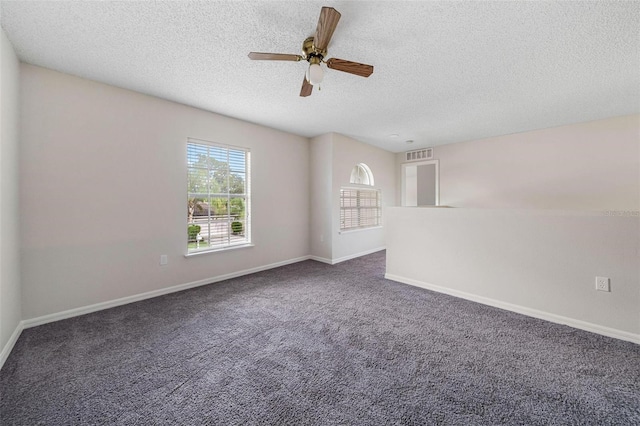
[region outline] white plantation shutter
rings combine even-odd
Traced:
[[[381,194],[380,190],[373,189],[353,188],[342,188],[340,191],[340,230],[346,230],[380,226],[382,213],[381,202]]]
[[[187,143],[188,196],[187,211],[187,219],[188,253],[215,250],[250,243],[250,153],[248,149],[216,144],[204,141],[189,139]]]

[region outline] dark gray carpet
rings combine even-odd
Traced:
[[[5,425],[136,424],[225,425],[412,425],[435,424],[459,425],[498,424],[537,425],[559,424],[584,425],[640,425],[640,346],[385,280],[383,251],[334,266],[308,261],[256,274],[25,330],[0,373],[0,424]]]

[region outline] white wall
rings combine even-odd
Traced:
[[[640,206],[640,115],[633,115],[473,141],[434,147],[434,158],[440,159],[440,204],[457,207],[601,210],[638,210]],[[397,154],[397,161],[400,165],[404,155]]]
[[[20,225],[18,205],[18,156],[19,134],[19,63],[12,46],[2,29],[0,32],[0,352],[0,367],[13,344],[9,342],[12,338],[18,338],[16,332],[21,319],[21,305],[19,255],[20,240],[19,235]]]
[[[309,190],[310,200],[310,256],[331,264],[332,254],[333,219],[332,214],[333,207],[332,186],[332,153],[333,149],[332,134],[326,134],[310,139],[310,186]]]
[[[395,154],[336,133],[332,133],[333,144],[332,177],[332,225],[333,229],[332,250],[332,258],[334,262],[349,258],[359,254],[374,251],[385,247],[384,228],[370,229],[339,233],[340,223],[340,187],[349,186],[351,172],[356,164],[365,163],[371,170],[374,176],[375,189],[381,189],[383,210],[383,228],[385,224],[385,212],[387,207],[395,205],[396,195],[396,177]]]
[[[557,322],[640,343],[640,271],[637,264],[640,254],[640,218],[637,211],[625,216],[610,216],[603,212],[589,212],[542,210],[390,208],[387,214],[387,277],[396,280]],[[611,293],[595,291],[595,276],[602,276],[611,278]]]
[[[23,319],[29,319],[62,311],[304,257],[309,254],[309,141],[304,138],[159,99],[37,67],[22,64],[21,186]],[[252,154],[252,235],[255,247],[185,258],[186,244],[186,137],[248,147]],[[159,266],[160,254],[168,254],[169,265]]]

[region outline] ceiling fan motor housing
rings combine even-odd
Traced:
[[[315,63],[320,63],[326,55],[327,51],[326,49],[322,50],[317,49],[314,44],[314,37],[309,37],[303,42],[302,49],[303,58],[312,64]],[[317,57],[318,59],[313,60]]]

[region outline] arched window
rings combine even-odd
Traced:
[[[352,170],[350,179],[350,183],[355,184],[374,186],[374,178],[372,173],[370,169],[367,165],[363,163],[359,163]]]

